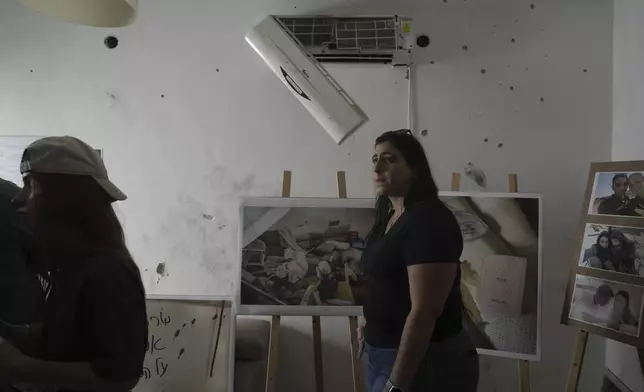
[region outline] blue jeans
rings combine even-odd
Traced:
[[[464,331],[456,336],[431,344],[427,354],[423,360],[410,386],[405,392],[476,392],[478,384],[479,372],[478,356],[476,350],[467,333]],[[366,392],[382,392],[393,368],[397,353],[397,348],[380,348],[374,347],[365,342],[365,349],[362,359],[365,372],[366,386]]]

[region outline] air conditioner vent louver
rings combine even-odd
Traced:
[[[391,63],[395,50],[400,49],[400,38],[395,17],[351,18],[311,17],[283,17],[279,19],[291,33],[320,62],[370,62]]]

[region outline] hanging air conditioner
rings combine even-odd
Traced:
[[[337,62],[378,63],[394,65],[409,65],[411,61],[412,38],[411,33],[411,19],[396,16],[388,17],[355,17],[293,16],[284,17],[269,16],[246,35],[246,40],[264,60],[278,77],[282,80],[322,126],[338,145],[368,121],[368,117],[320,63],[322,62]]]

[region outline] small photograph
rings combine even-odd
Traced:
[[[639,228],[593,224],[586,224],[579,261],[579,266],[635,275],[644,277],[644,228]]]
[[[639,336],[639,328],[641,323],[642,307],[644,292],[644,288],[632,285],[577,274],[575,281],[575,285],[570,306],[569,318],[603,328],[609,329],[633,337]]]
[[[594,187],[588,212],[590,214],[635,217],[644,217],[644,172],[600,172],[595,174]]]

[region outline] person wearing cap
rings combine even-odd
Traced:
[[[29,246],[30,234],[22,216],[18,212],[12,201],[20,191],[19,187],[12,182],[0,178],[0,314],[0,320],[10,324],[18,325],[29,324],[39,321],[44,304],[44,294],[36,273],[29,268]]]
[[[12,328],[0,323],[0,335],[10,342],[0,345],[0,381],[16,383],[24,382],[42,387],[52,387],[60,391],[128,391],[136,385],[142,372],[147,343],[147,321],[144,290],[139,270],[126,247],[122,228],[111,205],[114,201],[125,200],[126,196],[109,180],[106,169],[97,153],[90,146],[74,137],[45,137],[30,145],[24,152],[21,165],[25,185],[15,201],[26,215],[33,230],[35,258],[41,271],[46,271],[48,276],[47,299],[41,327]]]

